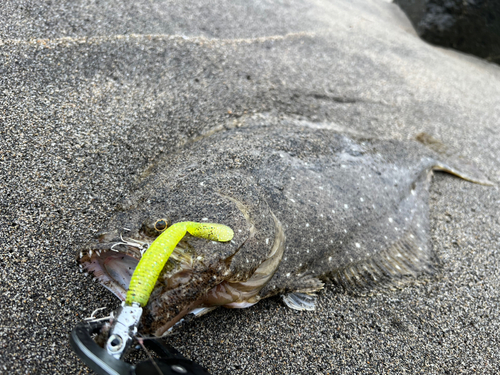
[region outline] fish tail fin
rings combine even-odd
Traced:
[[[417,141],[439,155],[438,162],[433,168],[434,171],[440,171],[452,174],[465,180],[483,185],[492,186],[494,185],[483,173],[474,166],[462,160],[458,156],[451,154],[447,146],[439,140],[426,133],[422,132],[415,136],[415,140]]]

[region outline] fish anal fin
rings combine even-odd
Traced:
[[[419,236],[416,232],[408,231],[405,235],[400,238],[383,250],[366,259],[356,262],[351,263],[333,272],[330,277],[333,282],[342,287],[345,291],[355,293],[359,292],[363,293],[381,287],[389,287],[398,285],[423,274],[432,275],[434,272],[431,256],[431,249],[425,236]]]

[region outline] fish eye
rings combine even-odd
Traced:
[[[141,231],[144,235],[152,237],[156,237],[160,234],[165,231],[168,226],[168,220],[165,218],[158,219],[153,217],[154,218],[149,218],[145,219],[141,227]]]
[[[160,219],[156,221],[154,225],[155,230],[161,233],[161,232],[165,231],[167,227],[167,223],[166,219]]]

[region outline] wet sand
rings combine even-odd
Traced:
[[[0,3],[0,307],[0,372],[26,374],[81,374],[90,372],[69,348],[68,335],[75,325],[99,306],[117,307],[117,299],[79,270],[74,258],[78,248],[105,226],[119,201],[149,164],[192,138],[243,123],[248,117],[284,115],[380,137],[409,139],[424,131],[446,144],[448,151],[474,163],[497,185],[500,181],[500,66],[428,45],[418,39],[396,6],[380,1],[326,1],[254,2],[221,2],[208,6],[195,1],[175,5],[165,2],[136,1],[129,6],[117,1],[91,2],[73,1],[36,5],[28,1],[9,1]],[[431,187],[430,214],[437,275],[420,279],[400,290],[386,290],[362,297],[339,293],[332,285],[320,294],[317,312],[290,311],[277,297],[243,310],[221,309],[182,326],[167,341],[215,374],[354,374],[365,373],[416,374],[495,373],[499,367],[500,195],[497,186],[485,188],[438,172]]]

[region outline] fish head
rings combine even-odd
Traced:
[[[267,207],[259,209],[258,219],[253,217],[241,201],[218,193],[190,196],[183,192],[176,194],[169,193],[168,199],[155,199],[150,196],[145,202],[135,202],[123,207],[110,223],[110,229],[99,234],[95,240],[78,252],[77,257],[82,269],[90,273],[104,286],[121,299],[125,299],[130,280],[142,254],[165,228],[177,222],[192,221],[225,224],[235,232],[233,240],[223,243],[195,237],[187,233],[176,247],[162,271],[143,314],[142,331],[160,336],[186,315],[196,309],[225,305],[229,307],[245,307],[258,301],[258,292],[270,278],[278,266],[282,254],[284,238],[272,241],[276,225],[272,215],[262,215]]]

